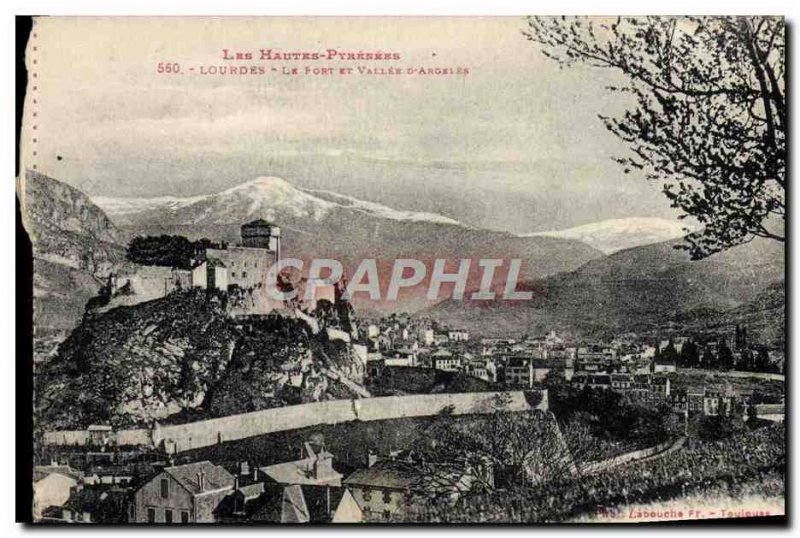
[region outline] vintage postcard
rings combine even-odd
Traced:
[[[785,22],[782,17],[519,17],[34,17],[23,54],[27,73],[17,194],[33,255],[33,357],[18,357],[33,377],[32,521],[64,524],[467,523],[632,523],[745,518],[785,519],[785,287],[786,141]]]

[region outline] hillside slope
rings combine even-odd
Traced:
[[[724,330],[731,334],[737,325],[746,328],[749,343],[771,345],[781,348],[785,345],[786,312],[785,291],[785,282],[782,280],[769,285],[747,302],[727,311],[710,315],[706,313],[689,313],[687,321],[690,327],[694,327],[706,330]]]
[[[527,332],[542,332],[552,328],[585,334],[656,329],[689,312],[703,312],[707,315],[724,313],[756,298],[768,286],[784,279],[783,247],[770,241],[754,241],[700,261],[690,261],[685,251],[675,250],[676,240],[621,251],[605,258],[591,261],[575,271],[529,282],[524,286],[534,292],[534,299],[528,302],[483,304],[446,301],[430,309],[430,314],[443,323],[467,326],[478,331],[496,328],[495,333]]]
[[[87,299],[94,296],[110,272],[126,265],[124,248],[120,243],[119,232],[102,210],[80,191],[42,174],[28,170],[18,185],[24,224],[32,242],[34,259],[34,326],[38,337],[45,337],[51,334],[62,334],[75,326],[81,318]]]

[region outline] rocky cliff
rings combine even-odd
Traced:
[[[96,294],[108,274],[126,264],[124,247],[118,242],[117,230],[102,210],[80,191],[47,176],[28,170],[20,184],[19,192],[24,223],[32,242],[34,257],[34,327],[38,337],[68,331],[80,321],[87,300]]]
[[[58,354],[43,367],[37,403],[43,427],[50,429],[80,428],[93,423],[109,423],[117,427],[149,424],[153,419],[170,421],[222,416],[297,403],[354,396],[352,384],[361,382],[363,367],[349,343],[328,340],[325,330],[315,335],[305,321],[283,314],[242,319],[229,317],[226,295],[209,294],[201,290],[183,290],[156,300],[88,316],[59,347]]]

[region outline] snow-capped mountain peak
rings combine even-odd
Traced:
[[[290,217],[319,221],[333,212],[355,212],[385,219],[466,226],[453,219],[433,213],[398,210],[376,203],[324,190],[301,189],[281,177],[262,176],[214,194],[183,198],[167,196],[155,198],[124,198],[96,197],[92,200],[113,218],[126,219],[142,213],[153,211],[172,213],[180,210],[184,224],[240,222],[248,218],[264,218],[268,220]]]
[[[567,229],[523,234],[522,237],[544,236],[579,240],[607,254],[634,247],[676,239],[682,237],[696,230],[697,226],[682,221],[645,217],[628,218],[604,220]]]
[[[233,187],[211,196],[214,201],[213,208],[219,214],[227,215],[229,209],[237,213],[237,219],[243,217],[238,214],[246,205],[247,209],[245,217],[262,217],[272,221],[277,213],[288,213],[295,217],[304,218],[310,218],[317,221],[326,216],[333,207],[333,204],[309,194],[298,188],[282,178],[271,176],[263,176]]]
[[[306,192],[333,203],[339,206],[353,209],[362,212],[390,219],[396,220],[417,221],[431,222],[464,226],[463,224],[456,220],[437,213],[397,210],[377,203],[361,200],[357,198],[325,190],[313,190],[309,189],[304,192]]]

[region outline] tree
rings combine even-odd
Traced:
[[[671,339],[660,354],[658,357],[666,362],[678,362],[679,356]]]
[[[755,369],[754,364],[754,360],[752,351],[748,349],[745,349],[741,351],[739,360],[736,362],[735,369],[742,371],[752,371]]]
[[[719,441],[733,436],[744,431],[744,421],[740,415],[731,415],[703,416],[698,420],[697,429],[698,436],[701,440],[708,441]]]
[[[453,470],[469,468],[472,476],[470,487],[472,492],[489,491],[499,487],[520,489],[557,480],[565,480],[575,475],[576,469],[573,457],[561,433],[557,422],[551,413],[537,410],[515,412],[506,410],[507,403],[499,399],[493,404],[496,410],[492,413],[465,417],[454,417],[444,413],[434,421],[414,448],[415,453],[422,457],[429,475],[434,473],[440,481],[461,477]],[[581,449],[588,449],[590,445],[586,444]]]
[[[133,238],[128,245],[126,256],[129,261],[143,265],[172,267],[182,269],[189,269],[194,249],[192,242],[182,236],[159,235],[161,236],[138,236]]]
[[[614,159],[623,165],[626,173],[635,170],[643,171],[646,178],[663,183],[663,191],[674,207],[684,211],[680,218],[694,217],[703,228],[688,235],[683,246],[695,260],[759,237],[784,242],[786,139],[786,117],[784,67],[785,25],[782,17],[620,17],[616,18],[554,17],[531,17],[524,36],[541,46],[543,54],[565,67],[580,63],[621,72],[625,83],[607,88],[629,102],[627,109],[617,117],[599,115],[606,128],[630,146],[631,155]]]
[[[753,370],[761,372],[768,372],[772,370],[768,350],[762,347],[758,349],[757,355],[755,359]]]
[[[159,236],[136,236],[130,242],[127,248],[126,256],[128,260],[142,265],[163,266],[181,269],[191,269],[193,260],[204,257],[207,249],[211,248],[222,249],[227,248],[227,244],[223,242],[214,242],[206,237],[196,241],[191,241],[185,237],[178,235],[167,235],[163,234]]]
[[[687,341],[682,346],[680,354],[680,363],[682,367],[687,368],[696,367],[699,363],[699,352],[697,344],[691,341]]]
[[[734,359],[733,354],[731,350],[725,342],[726,341],[721,341],[718,350],[717,356],[718,368],[722,370],[728,370],[734,367]]]

